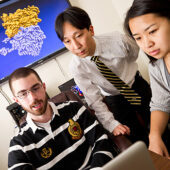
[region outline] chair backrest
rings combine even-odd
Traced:
[[[10,104],[12,105],[7,106],[7,108],[6,108],[10,113],[10,114],[14,120],[17,126],[20,127],[21,123],[25,120],[26,114],[27,113],[19,104],[15,102],[15,103]]]
[[[55,96],[49,99],[49,101],[51,101],[55,103],[61,103],[72,100],[73,101],[77,101],[82,103],[82,101],[76,96],[78,95],[76,95],[71,91],[64,91]]]

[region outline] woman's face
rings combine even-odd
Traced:
[[[135,40],[138,45],[144,52],[153,57],[157,59],[170,56],[170,20],[164,17],[160,17],[154,14],[147,14],[145,15],[139,16],[132,19],[130,19],[129,24],[130,29],[133,36]]]

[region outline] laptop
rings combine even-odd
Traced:
[[[146,146],[143,141],[138,141],[132,145],[123,152],[119,154],[119,155],[102,167],[102,170],[156,170],[154,166],[149,153]]]

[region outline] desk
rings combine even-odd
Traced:
[[[151,158],[156,169],[157,170],[170,170],[170,160],[155,153],[151,151],[149,151],[149,152],[151,156]]]

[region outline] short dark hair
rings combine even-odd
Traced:
[[[128,11],[127,10],[126,16],[124,22],[124,30],[127,35],[132,39],[134,39],[131,32],[129,25],[129,20],[136,17],[147,14],[152,13],[158,15],[156,16],[164,17],[170,20],[170,0],[134,0],[132,5]],[[152,63],[158,59],[156,59],[154,58],[148,55],[147,55],[150,60]]]
[[[23,78],[29,76],[30,74],[34,74],[41,83],[42,83],[42,81],[40,77],[36,71],[30,68],[24,67],[23,67],[16,69],[14,72],[13,71],[9,77],[9,86],[13,94],[13,90],[12,83],[13,81],[19,79],[19,78]]]
[[[88,14],[83,9],[73,6],[72,6],[68,8],[57,16],[55,23],[55,30],[60,40],[63,41],[64,37],[63,32],[63,24],[66,22],[68,22],[75,27],[79,29],[84,29],[85,27],[88,31],[91,24],[91,20]]]

